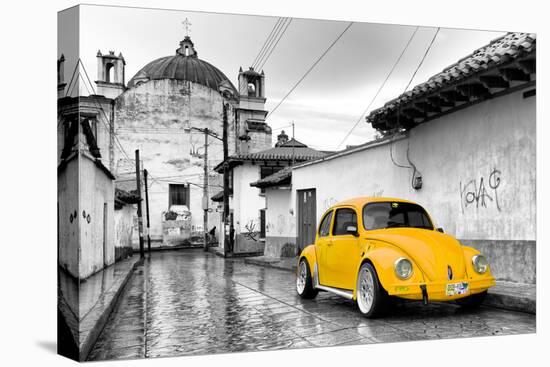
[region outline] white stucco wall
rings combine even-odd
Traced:
[[[74,156],[58,174],[58,261],[59,265],[70,273],[74,277],[78,277],[79,253],[79,239],[80,235],[79,228],[79,215],[80,211],[79,204],[78,158]]]
[[[260,166],[247,163],[237,166],[233,170],[233,202],[234,218],[235,234],[250,232],[252,228],[254,231],[260,232],[260,209],[265,208],[265,197],[260,195],[260,189],[250,186],[250,183],[259,180],[260,176]]]
[[[291,202],[292,194],[290,188],[267,188],[265,193],[266,199],[266,237],[282,237],[286,238],[291,237],[296,237],[296,219],[292,213],[291,215],[291,209],[293,206]]]
[[[125,205],[119,209],[114,211],[114,225],[115,231],[114,242],[115,248],[132,248],[132,241],[133,233],[134,219],[133,219],[136,214],[136,205]]]
[[[96,166],[92,159],[83,154],[80,158],[79,183],[80,209],[78,214],[80,223],[80,245],[79,274],[80,278],[86,278],[101,269],[106,265],[113,264],[115,259],[114,232],[114,185],[113,180],[106,175],[103,171]],[[107,213],[106,244],[104,252],[104,204],[107,203]]]
[[[291,204],[294,209],[296,189],[317,188],[317,220],[328,207],[336,202],[355,196],[392,196],[417,201],[429,211],[437,225],[443,227],[445,231],[460,238],[476,240],[535,240],[535,98],[522,98],[523,90],[510,94],[469,107],[421,125],[411,130],[410,138],[395,142],[393,149],[395,161],[406,166],[406,144],[410,144],[410,158],[422,174],[423,186],[421,190],[415,190],[410,186],[412,170],[395,167],[390,158],[390,144],[386,144],[318,164],[307,165],[293,170],[293,190]]]

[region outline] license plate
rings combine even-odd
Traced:
[[[446,285],[446,294],[447,296],[460,295],[467,293],[468,289],[468,283],[466,282],[461,282],[457,283],[450,283]]]

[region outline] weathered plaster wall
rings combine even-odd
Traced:
[[[219,93],[209,88],[195,83],[172,80],[151,80],[128,90],[116,99],[116,132],[122,144],[129,153],[133,153],[135,149],[139,149],[143,165],[150,173],[149,199],[150,203],[151,237],[158,240],[162,237],[162,213],[168,210],[168,184],[173,183],[183,183],[188,182],[203,185],[203,159],[192,155],[191,150],[203,155],[204,134],[188,129],[192,126],[200,128],[208,128],[221,137],[223,133],[222,106],[223,99]],[[192,227],[197,228],[203,226],[202,189],[191,184],[190,202],[190,210],[192,214]],[[223,160],[222,142],[213,138],[209,138],[209,165],[213,166]],[[127,172],[135,170],[134,163],[126,161],[117,149],[115,152],[116,172]],[[229,140],[229,154],[233,154],[235,150],[234,114],[232,109],[228,112]],[[210,187],[209,197],[219,191],[220,187]]]
[[[260,195],[260,189],[250,186],[250,183],[256,181],[260,178],[260,166],[248,163],[237,166],[233,169],[233,208],[234,212],[235,240],[234,252],[262,252],[264,248],[264,242],[260,240],[260,209],[265,208],[265,197]]]
[[[390,158],[390,144],[386,144],[318,164],[301,167],[293,171],[293,190],[291,204],[295,208],[296,189],[317,188],[317,221],[327,208],[338,201],[355,196],[393,196],[413,200],[420,203],[429,211],[437,225],[467,244],[480,247],[480,241],[490,241],[493,245],[483,245],[497,278],[531,283],[535,281],[536,202],[535,111],[535,98],[523,98],[523,90],[475,105],[421,125],[410,132],[410,138],[393,143],[394,160],[401,165],[407,165],[406,154],[409,145],[409,156],[423,176],[423,188],[417,191],[411,188],[412,170],[395,167]],[[512,253],[510,246],[517,247]]]
[[[78,159],[75,157],[67,163],[65,167],[58,175],[58,261],[59,265],[70,273],[74,277],[78,277],[79,269],[79,250],[78,252],[79,244],[79,196]]]
[[[114,238],[115,252],[115,260],[117,261],[124,258],[133,251],[132,247],[132,243],[134,220],[134,216],[137,215],[137,210],[135,205],[124,205],[122,208],[114,211],[114,222],[115,234]]]
[[[86,278],[101,269],[106,265],[113,264],[115,260],[114,231],[114,185],[112,180],[101,170],[95,164],[86,153],[82,153],[80,160],[80,206],[78,215],[80,222],[80,251],[79,272],[80,278]],[[107,223],[105,243],[104,247],[104,204],[107,204],[107,217],[105,221]]]
[[[290,213],[291,203],[291,192],[290,188],[267,188],[265,193],[266,201],[266,242],[264,255],[272,257],[285,257],[295,255],[296,249],[296,218]]]

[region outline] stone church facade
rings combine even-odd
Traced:
[[[203,222],[204,134],[196,129],[207,129],[221,138],[223,134],[223,105],[227,105],[229,155],[258,152],[271,146],[271,129],[265,122],[265,74],[256,72],[251,67],[248,71],[239,70],[237,89],[224,73],[211,64],[198,58],[198,53],[190,37],[186,35],[173,55],[159,58],[147,64],[125,84],[125,61],[122,54],[116,55],[112,51],[107,54],[97,53],[97,66],[96,95],[79,99],[83,103],[89,98],[101,101],[102,111],[96,111],[95,117],[98,121],[106,119],[111,129],[109,138],[98,139],[106,151],[110,151],[108,166],[116,178],[116,184],[126,189],[135,189],[135,172],[134,151],[139,148],[142,165],[149,173],[148,188],[150,219],[150,236],[154,247],[178,245],[189,235],[203,233]],[[221,140],[209,137],[208,146],[209,198],[222,189],[223,178],[211,169],[223,160],[223,145]],[[176,208],[181,216],[183,211],[190,219],[184,228],[170,228],[166,224],[170,208]],[[214,210],[209,213],[209,230],[218,223],[220,214]],[[231,91],[231,97],[223,96],[219,89],[222,84]],[[182,232],[175,236],[176,241],[165,241],[169,234],[174,234],[174,230]],[[120,144],[126,153],[116,148]],[[215,208],[216,204],[210,203],[209,208]],[[146,196],[142,186],[142,197]],[[145,218],[145,202],[143,208]]]

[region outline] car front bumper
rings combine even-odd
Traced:
[[[462,298],[485,291],[489,288],[495,285],[495,279],[492,277],[486,277],[478,279],[459,279],[443,282],[427,282],[423,283],[393,284],[387,287],[386,291],[387,291],[389,295],[412,300],[422,300],[423,298],[422,290],[421,286],[425,285],[429,301],[449,301]],[[457,283],[467,283],[468,285],[467,290],[461,294],[448,295],[446,291],[448,284],[454,284]]]

